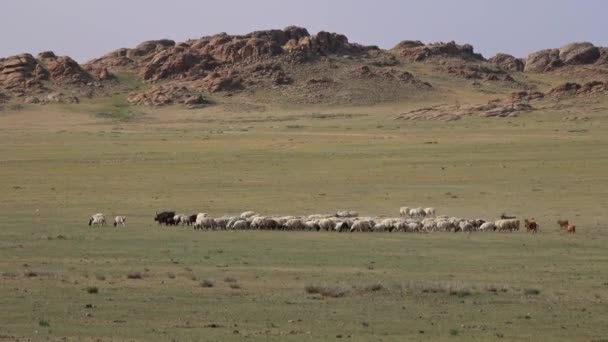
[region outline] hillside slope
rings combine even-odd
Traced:
[[[353,106],[398,103],[426,103],[403,118],[415,119],[426,118],[454,119],[471,113],[486,116],[508,116],[533,109],[529,102],[546,97],[594,97],[608,93],[608,48],[596,47],[589,43],[573,43],[560,48],[535,52],[522,59],[502,53],[488,59],[474,51],[470,44],[459,45],[453,42],[426,44],[419,41],[404,40],[389,50],[352,43],[342,34],[322,32],[312,35],[304,28],[291,26],[281,30],[258,31],[243,35],[229,35],[224,33],[178,43],[170,40],[146,41],[134,48],[122,48],[81,65],[69,57],[47,52],[38,55],[24,54],[0,59],[0,103],[9,102],[41,104],[54,103],[77,103],[87,99],[119,98],[128,106],[160,106],[175,105],[198,108],[221,102],[250,102],[288,106],[314,105],[331,106]],[[461,99],[464,91],[475,99]]]

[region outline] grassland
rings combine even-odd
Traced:
[[[5,112],[0,115],[0,209],[3,218],[0,233],[0,339],[136,340],[314,340],[391,341],[416,340],[607,340],[608,261],[605,205],[608,201],[608,112],[605,101],[536,112],[509,119],[466,119],[455,122],[406,122],[393,120],[403,105],[350,108],[275,108],[259,113],[246,111],[247,104],[225,104],[201,110],[147,109],[135,117],[101,118],[94,114],[115,105],[125,110],[118,99],[70,107],[27,107],[18,113]],[[433,205],[443,214],[492,219],[503,213],[539,219],[542,234],[350,234],[258,232],[194,232],[188,229],[161,229],[152,223],[154,211],[166,208],[217,215],[252,210],[270,214],[311,214],[350,208],[369,215],[396,215],[399,205]],[[90,229],[86,224],[90,213],[127,214],[128,228]],[[558,233],[554,220],[567,217],[578,225],[576,236]],[[587,121],[563,121],[563,116],[589,116]]]

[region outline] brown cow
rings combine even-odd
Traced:
[[[524,225],[526,229],[527,232],[537,233],[539,230],[539,226],[535,220],[534,218],[530,219],[531,220],[525,219],[524,221]]]

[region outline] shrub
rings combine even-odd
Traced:
[[[541,291],[538,289],[532,288],[528,288],[524,290],[524,294],[530,296],[535,295],[539,295]]]
[[[319,294],[325,297],[329,297],[336,298],[342,297],[349,293],[349,291],[347,288],[341,287],[319,286],[309,285],[305,287],[305,291],[310,294]]]
[[[86,288],[86,291],[90,294],[97,294],[99,291],[97,287],[93,286],[90,286]]]
[[[200,287],[206,288],[210,288],[214,287],[214,283],[212,281],[208,280],[204,280],[202,281],[201,281],[200,285],[202,286]]]
[[[127,278],[130,279],[142,279],[143,277],[143,275],[139,272],[131,272],[127,274]]]
[[[238,280],[232,277],[229,276],[225,278],[224,281],[224,282],[231,283],[236,283],[237,281]]]

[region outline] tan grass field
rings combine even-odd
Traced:
[[[353,341],[454,340],[495,340],[600,341],[608,339],[608,214],[608,102],[603,98],[583,103],[565,101],[564,106],[505,119],[468,118],[454,122],[394,121],[409,105],[392,104],[372,107],[264,107],[263,111],[251,103],[233,101],[194,112],[178,108],[140,109],[117,120],[97,117],[113,102],[94,102],[73,106],[38,106],[0,113],[0,206],[2,221],[0,232],[0,340],[212,340],[349,340]],[[188,228],[160,228],[152,222],[155,211],[169,208],[185,213],[207,212],[215,216],[253,210],[263,213],[301,215],[351,209],[366,215],[397,216],[400,205],[435,206],[440,214],[493,220],[502,213],[538,219],[542,234],[405,234],[339,234],[308,232],[195,232]],[[90,228],[86,222],[94,212],[128,215],[127,229]],[[576,235],[560,234],[554,221],[566,217],[578,226]],[[342,297],[334,298],[315,293],[315,286]],[[585,121],[563,121],[564,116],[590,117]],[[127,274],[139,272],[143,279],[128,279]],[[200,286],[206,279],[212,287]]]

